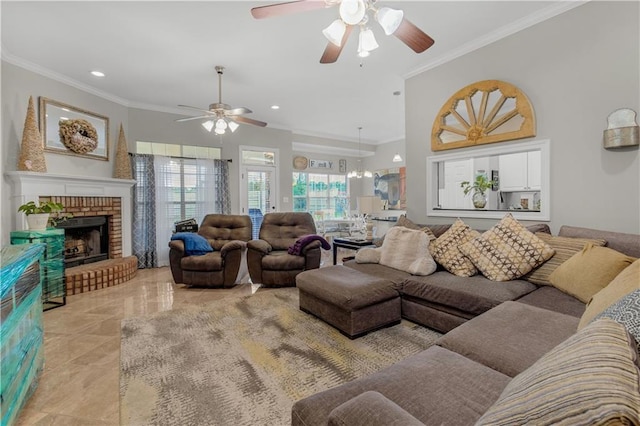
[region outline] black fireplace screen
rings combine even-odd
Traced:
[[[67,268],[108,259],[109,255],[108,219],[107,216],[93,216],[91,217],[80,217],[72,218],[57,224],[57,228],[61,228],[65,230],[65,267]]]

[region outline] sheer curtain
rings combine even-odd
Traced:
[[[133,197],[132,250],[133,254],[138,258],[138,268],[144,269],[157,266],[156,240],[156,190],[156,183],[154,171],[154,166],[153,155],[147,154],[130,154],[132,160],[133,176],[137,182],[133,189]]]
[[[155,229],[156,239],[157,267],[169,266],[169,250],[168,243],[171,238],[174,222],[180,219],[180,211],[176,212],[176,204],[174,199],[176,195],[176,187],[181,187],[181,182],[175,178],[181,175],[179,162],[169,157],[155,155],[154,160],[156,191],[155,209],[156,215]]]

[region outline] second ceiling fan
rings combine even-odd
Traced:
[[[216,65],[215,69],[218,75],[218,87],[219,93],[218,102],[210,104],[208,110],[185,105],[178,106],[202,112],[205,115],[202,115],[175,120],[181,122],[209,118],[201,124],[209,133],[213,130],[216,134],[221,135],[225,134],[228,128],[232,133],[239,127],[239,123],[248,124],[263,127],[267,126],[268,123],[242,116],[252,112],[250,109],[243,107],[233,108],[229,105],[222,102],[222,78],[224,67]]]
[[[376,7],[377,0],[300,0],[251,8],[253,18],[260,19],[296,13],[311,10],[321,9],[339,5],[339,18],[334,21],[322,32],[329,41],[319,63],[331,63],[336,62],[354,26],[360,26],[358,49],[358,56],[365,57],[378,46],[372,31],[367,25],[370,21],[369,14],[380,24],[386,35],[393,35],[399,39],[417,53],[422,53],[434,44],[434,40],[404,17],[403,11],[384,7]]]

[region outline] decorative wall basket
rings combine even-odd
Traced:
[[[623,108],[612,112],[608,117],[608,128],[603,133],[603,144],[605,149],[613,149],[640,145],[640,128],[636,122],[636,114],[635,110]]]
[[[497,80],[484,80],[469,85],[456,92],[441,108],[433,124],[431,139],[431,147],[433,151],[437,151],[519,139],[536,135],[535,117],[531,103],[525,94],[516,87],[506,82]]]

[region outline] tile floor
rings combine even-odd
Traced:
[[[119,379],[120,325],[121,319],[206,303],[223,298],[250,295],[256,286],[243,284],[230,289],[199,289],[173,284],[169,268],[139,269],[136,278],[118,286],[67,297],[67,305],[44,312],[44,336],[45,366],[36,390],[23,409],[18,420],[17,425],[62,425],[66,426],[119,425]],[[331,265],[331,251],[323,251],[323,266]]]

